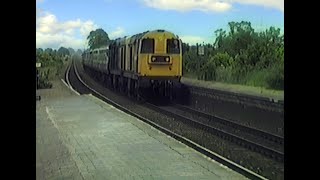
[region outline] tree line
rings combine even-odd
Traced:
[[[38,88],[51,88],[52,86],[53,85],[49,82],[58,76],[60,76],[64,71],[64,63],[65,63],[70,59],[72,55],[77,54],[81,55],[83,53],[82,52],[79,48],[76,52],[73,48],[69,48],[61,47],[57,50],[55,50],[51,48],[47,48],[44,50],[41,48],[36,48],[36,63],[41,63],[41,67],[37,68],[38,80]]]
[[[256,32],[255,31],[250,22],[244,21],[239,22],[228,22],[229,30],[218,29],[214,32],[216,36],[215,41],[211,44],[203,44],[205,52],[204,56],[199,56],[197,53],[197,46],[191,46],[183,42],[183,67],[184,75],[199,78],[197,79],[249,85],[264,87],[272,89],[278,89],[283,90],[284,86],[284,35],[280,33],[280,29],[271,26],[264,31]]]

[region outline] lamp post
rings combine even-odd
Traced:
[[[37,69],[41,67],[41,63],[36,63],[36,89],[38,89],[39,79],[39,70]]]
[[[38,89],[39,81],[39,72],[38,68],[42,67],[41,66],[41,63],[36,63],[36,91]],[[39,95],[38,97],[36,94],[36,100],[41,100],[41,96]]]

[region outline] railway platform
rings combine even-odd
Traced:
[[[83,95],[79,96],[70,90],[60,81],[55,81],[52,89],[38,90],[41,100],[36,102],[36,179],[213,179],[217,180],[222,179],[247,179],[238,173],[203,155],[161,132],[149,125],[137,119],[90,95]]]
[[[214,89],[223,91],[227,92],[236,93],[244,95],[256,96],[257,97],[272,99],[275,101],[284,101],[284,91],[278,90],[271,90],[264,88],[260,87],[246,86],[247,85],[231,84],[218,82],[199,80],[193,78],[183,77],[182,76],[181,82],[184,84],[197,87],[201,87],[209,89]]]

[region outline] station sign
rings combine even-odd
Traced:
[[[204,55],[204,46],[200,46],[202,45],[198,46],[198,55]]]

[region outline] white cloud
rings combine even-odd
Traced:
[[[187,43],[190,45],[195,45],[196,43],[200,43],[204,42],[206,43],[205,39],[201,37],[197,36],[180,36],[180,40],[181,38],[182,42]]]
[[[283,11],[284,7],[284,1],[282,0],[142,0],[145,5],[153,8],[167,10],[174,10],[182,12],[194,10],[196,10],[208,12],[223,12],[227,11],[231,9],[233,3],[244,4],[255,5],[274,8],[278,9],[282,11]]]
[[[37,9],[36,24],[36,47],[47,48],[52,48],[56,49],[62,46],[67,47],[65,48],[71,47],[75,49],[83,49],[86,44],[86,38],[89,34],[89,32],[98,28],[99,27],[90,20],[86,21],[82,21],[79,19],[62,22],[59,21],[56,16],[52,14],[39,9]]]
[[[36,34],[36,40],[37,48],[41,47],[42,48],[50,48],[57,49],[63,46],[64,47],[68,48],[71,47],[75,49],[83,49],[84,47],[84,40],[82,39],[78,39],[71,36],[69,36],[62,34],[45,34],[38,32]]]
[[[175,10],[183,12],[188,11],[194,10],[207,11],[221,12],[229,10],[231,8],[231,4],[229,3],[216,0],[143,0],[143,1],[147,6],[159,9],[170,10]]]
[[[115,39],[123,36],[125,31],[124,30],[122,27],[117,27],[116,30],[112,31],[109,35],[110,40],[111,39]]]
[[[244,4],[260,6],[271,8],[277,9],[283,12],[284,10],[284,1],[282,0],[224,0],[231,3],[233,3]]]
[[[93,23],[95,22],[88,20],[90,21],[83,22],[81,28],[80,26],[80,31],[81,35],[85,37],[85,38],[89,35],[90,31],[97,29],[99,27],[95,24]]]
[[[273,8],[280,10],[283,12],[284,10],[284,0],[228,0],[229,2],[234,3],[244,4],[255,5],[266,7]]]

